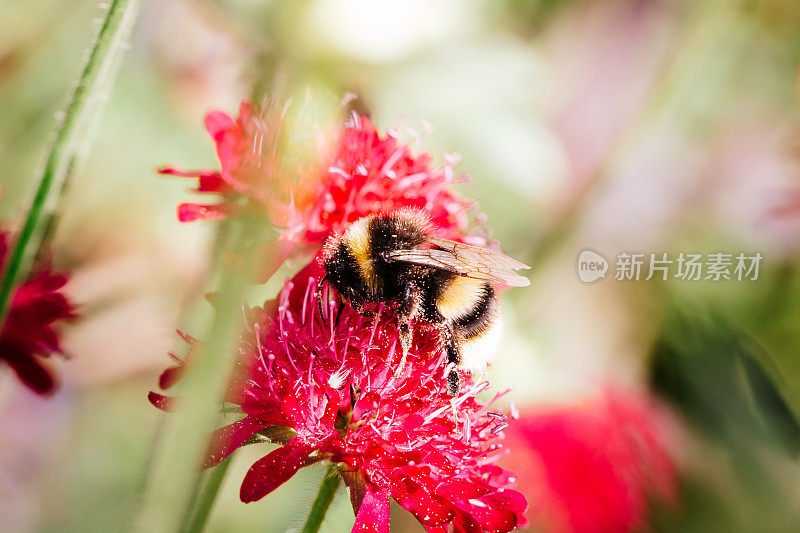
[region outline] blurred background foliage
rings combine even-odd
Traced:
[[[422,149],[463,154],[459,168],[472,179],[465,193],[478,200],[504,250],[534,265],[532,288],[504,294],[508,327],[501,354],[490,374],[496,387],[514,384],[517,406],[569,403],[611,383],[634,388],[650,387],[674,408],[682,428],[679,448],[682,496],[677,506],[655,508],[650,527],[666,531],[794,531],[800,517],[798,453],[800,446],[800,271],[797,266],[800,232],[797,68],[800,55],[800,4],[794,0],[410,0],[400,3],[359,0],[165,0],[145,2],[128,54],[89,151],[73,176],[58,221],[56,266],[75,271],[69,291],[81,305],[82,319],[67,330],[66,344],[74,358],[62,364],[63,390],[48,400],[32,397],[3,372],[0,379],[0,521],[8,530],[107,531],[126,527],[135,511],[161,415],[145,401],[181,326],[196,336],[190,311],[206,288],[211,226],[177,223],[174,206],[187,197],[188,182],[156,176],[155,168],[167,162],[190,168],[215,167],[214,151],[202,128],[203,113],[216,107],[233,112],[241,98],[277,94],[334,103],[350,92],[360,96],[355,105],[384,129],[396,127]],[[100,9],[95,1],[0,0],[0,217],[8,228],[19,224],[61,108],[70,91]],[[760,252],[764,256],[758,281],[615,281],[612,276],[587,286],[576,275],[576,256],[588,247],[612,261],[619,252]],[[323,470],[307,469],[265,500],[245,507],[237,499],[242,474],[263,449],[238,452],[210,521],[211,531],[284,531],[300,525]],[[324,527],[341,532],[353,521],[346,495],[340,493]],[[393,528],[421,529],[403,510],[395,510]]]

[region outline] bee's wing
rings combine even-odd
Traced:
[[[525,264],[511,258],[499,251],[458,242],[430,237],[427,241],[438,248],[422,249],[418,248],[392,251],[385,253],[386,258],[391,260],[427,266],[444,270],[463,276],[495,282],[510,286],[526,286],[530,284],[529,279],[516,273],[515,270],[531,268]]]

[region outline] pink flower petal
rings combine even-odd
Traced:
[[[482,526],[480,528],[490,533],[507,533],[516,528],[518,521],[518,516],[515,512],[501,508],[491,507],[484,503],[476,500],[471,500],[465,504],[457,503],[460,509],[468,514]]]
[[[400,505],[412,513],[422,524],[431,525],[438,525],[451,521],[454,516],[454,510],[452,505],[444,499],[433,494],[431,490],[424,484],[410,477],[407,472],[412,468],[406,468],[404,472],[396,472],[397,479],[393,483],[391,491],[393,497]]]
[[[180,222],[190,222],[198,220],[210,220],[223,218],[228,216],[229,212],[223,204],[207,204],[207,205],[192,203],[183,203],[178,206],[177,214]]]
[[[16,373],[22,382],[35,392],[39,394],[49,394],[53,392],[56,386],[55,377],[53,373],[45,362],[41,358],[32,356],[10,347],[0,351],[0,360],[5,360],[12,368]]]
[[[163,391],[169,388],[181,379],[185,372],[185,364],[179,364],[168,368],[163,371],[159,378],[159,386]]]
[[[156,170],[159,174],[172,176],[198,178],[198,186],[193,190],[196,192],[203,192],[225,194],[232,192],[232,190],[223,179],[219,171],[211,170],[185,170],[170,166],[161,166]]]
[[[259,500],[290,479],[304,464],[308,456],[316,448],[295,438],[282,447],[273,451],[253,464],[245,476],[240,491],[240,498],[242,502],[247,503]]]
[[[167,412],[176,412],[176,402],[177,398],[163,395],[152,391],[148,392],[148,399],[152,405],[161,410]]]
[[[458,512],[453,522],[453,529],[454,533],[483,533],[483,529],[478,521],[468,514],[463,512]]]
[[[390,518],[389,505],[389,497],[386,495],[378,495],[367,489],[363,499],[351,533],[389,533]]]
[[[450,500],[467,500],[473,498],[477,498],[487,493],[489,489],[479,486],[473,482],[469,482],[465,480],[448,480],[438,485],[436,489],[436,494],[444,497]]]
[[[515,490],[503,489],[477,499],[491,507],[504,508],[519,513],[523,513],[526,511],[528,504],[523,494]]]
[[[211,136],[216,139],[219,134],[231,128],[235,127],[235,122],[228,114],[223,111],[216,110],[208,113],[205,117],[204,124],[206,129]]]
[[[212,192],[222,194],[226,194],[231,192],[234,190],[226,184],[222,178],[219,172],[215,172],[202,172],[197,175],[198,179],[198,185],[195,190],[198,192]]]
[[[203,468],[209,468],[217,465],[229,456],[240,446],[251,437],[266,426],[263,422],[252,417],[248,416],[243,419],[215,431],[212,435],[206,457],[202,465]]]

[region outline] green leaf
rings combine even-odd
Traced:
[[[750,445],[758,443],[774,446],[790,455],[800,452],[800,426],[790,410],[777,385],[761,365],[761,361],[769,360],[762,347],[744,333],[736,329],[722,317],[708,312],[673,310],[672,314],[665,322],[655,347],[651,367],[653,386],[669,398],[699,426],[733,446]]]

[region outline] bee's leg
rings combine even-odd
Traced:
[[[394,374],[397,378],[404,368],[413,337],[413,332],[411,326],[411,321],[417,316],[421,302],[421,293],[416,286],[407,281],[404,286],[403,295],[397,312],[398,318],[398,325],[402,351],[402,358],[395,370]]]
[[[338,327],[339,321],[342,314],[342,312],[345,306],[345,302],[344,301],[340,299],[337,308],[334,321],[334,328]]]
[[[446,349],[447,357],[447,363],[453,363],[457,366],[461,361],[460,353],[458,347],[456,336],[451,324],[445,324],[442,328],[441,337]],[[448,393],[452,396],[458,395],[460,387],[460,378],[457,371],[454,367],[448,374],[447,379],[447,387]]]
[[[327,279],[327,275],[318,282],[316,295],[317,297],[317,304],[319,313],[323,323],[327,323],[326,313],[323,307],[323,302],[324,286]],[[324,299],[327,305],[329,296]]]
[[[459,394],[460,386],[460,378],[458,372],[453,368],[448,374],[447,379],[447,388],[449,396],[456,396]]]

